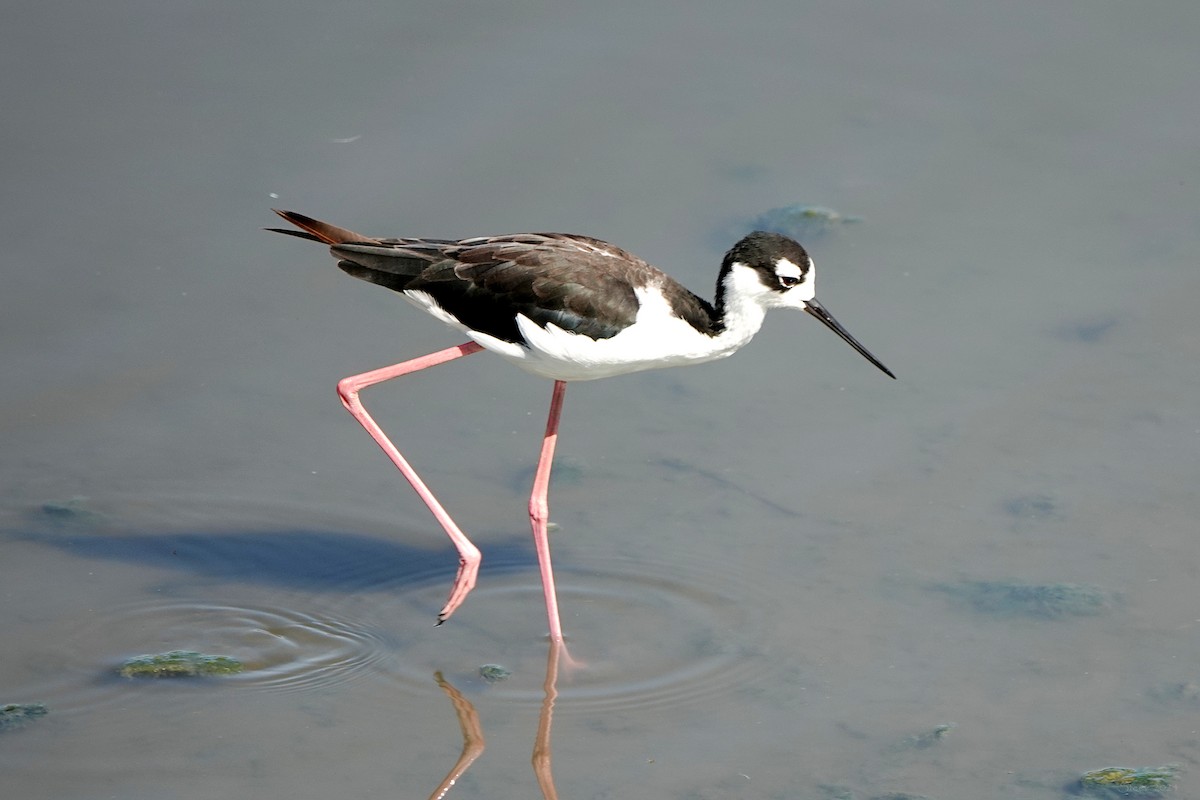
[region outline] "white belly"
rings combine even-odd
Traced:
[[[597,339],[569,332],[554,325],[539,326],[523,315],[517,316],[517,325],[526,342],[525,346],[504,341],[490,335],[469,329],[448,314],[426,293],[414,291],[403,293],[416,305],[463,332],[485,348],[528,371],[546,378],[568,381],[591,380],[646,370],[701,363],[729,356],[751,339],[754,331],[726,331],[718,336],[710,336],[699,332],[685,321],[671,314],[669,304],[656,289],[641,289],[637,291],[640,306],[635,323],[611,338]]]

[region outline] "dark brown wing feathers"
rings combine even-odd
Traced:
[[[483,237],[458,241],[427,239],[374,239],[291,212],[276,212],[307,233],[300,236],[328,243],[341,268],[351,276],[401,292],[417,290],[430,294],[438,304],[467,327],[510,342],[524,343],[516,323],[516,314],[522,314],[538,325],[554,324],[566,330],[598,339],[610,338],[635,321],[640,304],[633,288],[655,283],[674,284],[669,277],[634,256],[601,241],[587,237],[550,233]],[[698,329],[708,334],[713,325],[712,309],[706,302],[683,289],[684,295],[673,302],[673,308]]]

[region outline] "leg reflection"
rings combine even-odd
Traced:
[[[539,719],[539,724],[531,761],[544,800],[558,800],[558,795],[554,783],[552,772],[551,732],[553,711],[557,693],[556,685],[560,663],[566,657],[568,665],[572,664],[561,641],[552,641],[549,646],[545,679],[543,685],[545,694]],[[430,800],[443,800],[457,781],[483,752],[486,746],[478,714],[472,703],[438,673],[434,676],[438,684],[451,700],[455,709],[463,739],[463,748],[458,760],[442,782],[430,796]]]
[[[446,777],[429,798],[432,800],[442,800],[462,775],[483,752],[486,745],[477,711],[469,701],[438,672],[435,676],[435,680],[451,700],[455,709],[463,739],[463,748],[459,758]]]
[[[552,768],[551,733],[553,710],[557,694],[556,686],[559,665],[566,648],[561,641],[551,640],[548,652],[546,676],[544,683],[544,698],[531,761],[540,789],[545,800],[557,800],[557,794],[553,779]],[[567,658],[570,663],[569,654]]]

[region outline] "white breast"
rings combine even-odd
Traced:
[[[519,314],[516,322],[527,346],[506,342],[484,333],[468,329],[448,314],[426,292],[412,291],[403,293],[416,305],[465,333],[482,346],[530,372],[549,379],[572,381],[592,380],[645,370],[700,363],[729,356],[749,340],[758,326],[750,331],[727,331],[718,336],[703,335],[685,321],[673,315],[669,304],[658,287],[635,289],[640,305],[635,323],[611,338],[599,340],[567,331],[553,324],[542,326]]]

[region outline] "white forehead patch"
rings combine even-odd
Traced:
[[[775,263],[775,271],[778,276],[800,279],[804,276],[804,272],[800,267],[786,257],[778,259]],[[811,258],[808,265],[811,267]]]

